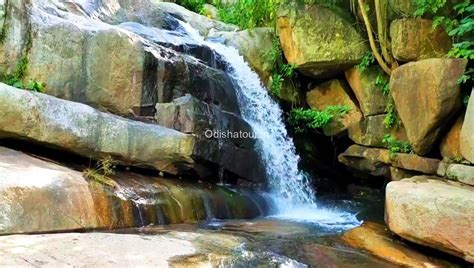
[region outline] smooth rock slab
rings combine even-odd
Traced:
[[[461,257],[470,262],[474,262],[474,187],[469,186],[454,182],[440,180],[434,177],[421,176],[390,183],[386,186],[386,216],[385,220],[391,231],[410,241],[437,249]]]
[[[438,139],[445,125],[448,121],[461,106],[460,97],[460,88],[457,81],[461,76],[466,68],[467,60],[463,59],[429,59],[410,63],[401,66],[393,71],[390,82],[390,89],[399,115],[406,129],[408,138],[416,153],[424,155],[431,151],[433,146]]]
[[[88,158],[99,159],[104,156],[109,155],[124,164],[152,168],[173,174],[180,174],[189,172],[193,168],[200,170],[202,166],[196,165],[196,161],[210,161],[222,166],[236,174],[248,179],[259,182],[264,179],[262,166],[258,165],[259,159],[255,151],[242,149],[236,150],[232,157],[232,162],[215,156],[226,154],[230,150],[218,146],[217,142],[210,140],[199,141],[195,136],[157,125],[139,122],[100,112],[86,105],[59,99],[43,94],[17,89],[0,83],[0,137],[21,139],[72,152]],[[254,163],[253,165],[245,165],[242,159]]]
[[[120,234],[102,233],[75,233],[32,235],[17,235],[0,237],[0,266],[43,267],[70,267],[135,267],[139,266],[146,267],[170,267],[180,259],[196,255],[202,255],[206,256],[188,264],[198,267],[204,267],[216,265],[228,259],[232,249],[240,245],[246,240],[229,235],[205,233],[178,232],[174,231],[166,234],[155,235]],[[201,247],[197,241],[207,242],[209,244],[216,241],[220,241],[217,246]]]
[[[449,131],[442,140],[440,146],[440,152],[443,157],[448,159],[460,161],[463,157],[461,153],[460,141],[461,131],[463,126],[464,118],[464,113],[456,121]]]

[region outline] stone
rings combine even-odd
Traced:
[[[231,170],[238,175],[251,180],[262,181],[264,177],[261,165],[255,164],[260,162],[257,154],[254,150],[236,149],[230,157],[223,157],[235,146],[227,145],[222,147],[215,141],[208,140],[202,141],[191,135],[157,125],[133,121],[109,114],[100,112],[86,105],[58,99],[44,94],[34,93],[0,84],[0,137],[6,137],[17,138],[72,152],[88,158],[98,159],[109,154],[122,164],[135,165],[151,168],[173,174],[181,174],[189,172],[194,168],[202,168],[198,162],[203,161],[218,162],[226,165],[225,169]],[[245,164],[244,161],[251,161],[254,165]],[[252,179],[246,177],[251,175]]]
[[[341,80],[334,79],[317,86],[306,93],[306,101],[311,109],[322,111],[329,106],[341,105],[349,107],[350,111],[345,115],[342,118],[336,119],[327,126],[323,128],[324,132],[327,136],[331,136],[336,135],[346,130],[351,125],[356,123],[362,119],[362,115],[356,103],[350,94],[350,90],[346,84]]]
[[[177,130],[184,133],[190,134],[194,134],[202,138],[210,138],[216,132],[233,134],[237,133],[235,139],[232,134],[222,140],[229,141],[243,148],[249,149],[253,149],[256,141],[252,127],[246,121],[232,113],[222,111],[218,106],[200,101],[188,94],[176,99],[171,103],[157,103],[155,117],[158,124],[165,127]],[[247,138],[242,137],[246,134]]]
[[[211,29],[215,29],[219,31],[233,31],[238,30],[238,27],[234,25],[226,24],[222,22],[208,18],[208,17],[192,12],[181,6],[173,3],[166,2],[154,1],[154,2],[158,8],[165,12],[174,16],[188,23],[194,28],[198,30],[201,35],[205,36],[209,33]]]
[[[359,63],[368,49],[367,43],[351,22],[329,8],[319,5],[307,6],[297,3],[292,3],[287,5],[283,5],[277,12],[277,29],[283,51],[288,63],[297,65],[297,69],[302,73],[308,76],[317,77],[327,77],[339,73]],[[331,29],[331,34],[327,34],[327,29]]]
[[[217,39],[222,39],[226,45],[232,46],[238,49],[239,53],[245,58],[254,71],[258,73],[263,83],[268,85],[274,65],[265,54],[273,49],[273,43],[275,36],[274,29],[267,27],[258,27],[256,28],[247,30],[231,32],[227,31],[211,31],[208,36],[208,38]]]
[[[464,114],[459,117],[449,131],[442,140],[440,146],[440,152],[443,157],[450,159],[459,160],[463,158],[462,153],[461,155],[460,140],[461,130],[463,125],[464,119]]]
[[[469,186],[454,182],[441,180],[435,177],[419,176],[390,183],[386,186],[385,220],[391,231],[410,241],[437,249],[462,258],[469,262],[474,262],[474,193],[474,187]]]
[[[420,172],[412,171],[400,168],[390,166],[392,167],[389,168],[390,172],[390,180],[393,181],[399,181],[406,178],[410,178],[416,176],[421,175]]]
[[[388,96],[383,95],[381,87],[375,84],[377,78],[389,80],[385,73],[377,66],[372,66],[364,70],[362,70],[356,67],[350,69],[345,72],[345,76],[359,103],[361,111],[366,117],[368,116],[377,115],[385,113],[388,100]]]
[[[458,181],[462,183],[474,186],[474,167],[472,166],[465,165],[459,164],[453,164],[442,162],[443,163],[439,166],[437,174],[450,180]]]
[[[363,145],[371,147],[382,147],[387,148],[387,144],[383,143],[384,136],[388,134],[400,141],[404,142],[408,141],[406,134],[405,128],[401,125],[391,129],[387,129],[383,123],[383,122],[387,114],[380,114],[382,115],[367,116],[358,122],[351,125],[348,129],[348,134],[350,139],[359,145]]]
[[[106,267],[129,266],[180,267],[202,267],[230,263],[233,249],[248,241],[244,238],[232,235],[192,231],[157,230],[155,234],[133,234],[123,233],[119,234],[109,233],[72,233],[25,235],[4,236],[0,238],[0,245],[3,257],[0,261],[0,266],[18,266],[22,267],[39,266],[55,267],[67,265],[72,266],[95,266]]]
[[[350,230],[342,235],[342,240],[353,247],[365,250],[378,257],[400,266],[407,267],[441,267],[442,263],[435,262],[430,256],[427,256],[413,249],[408,245],[396,239],[384,225],[372,222],[364,222],[361,226]]]
[[[398,60],[403,62],[414,61],[431,58],[441,58],[446,56],[452,46],[452,39],[448,35],[444,28],[438,27],[433,30],[433,21],[424,19],[414,18],[394,20],[390,26],[390,31],[393,57]]]
[[[2,175],[0,182],[0,234],[52,232],[93,229],[106,229],[139,227],[151,224],[171,224],[196,222],[210,217],[223,219],[238,218],[252,218],[268,213],[268,207],[263,199],[251,191],[232,190],[224,187],[205,185],[201,186],[165,178],[140,175],[134,173],[117,171],[108,177],[106,183],[84,178],[82,173],[56,163],[51,162],[44,158],[41,159],[0,146],[0,171]],[[145,203],[136,203],[137,199],[147,200]],[[80,166],[75,168],[81,170]]]
[[[460,150],[463,157],[473,163],[474,163],[474,89],[471,94],[463,124],[460,136]]]
[[[416,153],[424,155],[431,151],[433,146],[438,139],[442,131],[444,126],[457,110],[461,107],[460,96],[460,89],[457,81],[464,72],[467,62],[465,59],[429,59],[410,63],[401,66],[393,71],[390,82],[391,91],[397,110],[402,122],[406,129],[408,138]]]
[[[0,76],[12,74],[23,59],[28,61],[23,79],[25,85],[30,79],[46,84],[45,93],[61,98],[88,104],[102,110],[125,116],[149,116],[157,102],[168,102],[187,93],[192,94],[201,100],[219,105],[224,110],[239,113],[235,91],[228,75],[222,69],[222,63],[215,59],[211,49],[198,44],[189,37],[169,34],[170,30],[175,30],[180,27],[178,20],[160,10],[150,0],[139,0],[126,3],[91,2],[90,4],[71,2],[66,6],[56,1],[35,1],[26,8],[17,0],[9,2],[8,21],[8,28],[0,46]],[[117,13],[107,11],[108,5],[116,7]],[[76,12],[81,9],[98,19],[92,19],[83,12]],[[185,52],[197,57],[188,56]],[[166,30],[156,27],[166,27]]]
[[[437,172],[440,161],[441,160],[422,157],[414,154],[410,154],[396,153],[392,155],[390,153],[387,149],[371,148],[358,145],[351,145],[346,151],[338,156],[338,161],[350,167],[360,171],[367,172],[375,176],[389,176],[388,166],[394,167],[425,174],[437,174]]]

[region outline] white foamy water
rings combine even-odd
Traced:
[[[242,116],[252,127],[258,139],[257,144],[257,150],[260,154],[264,162],[270,189],[269,197],[275,209],[273,217],[291,220],[314,222],[325,225],[342,224],[353,226],[360,224],[354,215],[349,213],[319,208],[316,201],[315,194],[306,175],[299,171],[298,167],[299,157],[296,153],[293,141],[288,134],[283,120],[283,112],[277,103],[272,99],[260,80],[259,76],[250,68],[236,48],[204,40],[200,33],[185,22],[180,24],[191,38],[200,43],[212,48],[227,64],[227,73],[231,78],[236,89]]]

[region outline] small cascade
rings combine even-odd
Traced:
[[[271,192],[267,196],[276,209],[275,213],[277,217],[288,219],[316,222],[320,224],[352,226],[360,224],[353,214],[321,208],[316,202],[315,193],[310,185],[309,178],[298,169],[299,158],[292,140],[288,134],[283,119],[283,112],[279,106],[270,96],[268,92],[262,84],[258,76],[248,65],[236,49],[216,42],[207,41],[193,28],[185,22],[180,22],[184,32],[199,43],[211,47],[226,64],[227,72],[231,78],[236,89],[243,118],[250,123],[258,139],[257,148],[264,162]]]

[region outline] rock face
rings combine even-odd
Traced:
[[[323,110],[329,106],[341,105],[349,107],[350,111],[342,118],[336,119],[327,126],[324,129],[325,134],[329,136],[336,135],[346,130],[350,126],[358,122],[363,117],[356,103],[353,99],[349,88],[342,80],[331,80],[316,87],[310,91],[307,92],[306,97],[306,101],[311,108],[317,110]]]
[[[393,98],[399,115],[406,129],[408,138],[415,151],[422,156],[432,150],[432,146],[437,140],[443,127],[453,114],[461,105],[459,96],[460,92],[459,85],[457,81],[464,72],[467,62],[465,59],[430,59],[406,64],[396,69],[392,74],[390,82],[390,86]]]
[[[212,31],[209,34],[208,38],[218,38],[223,39],[226,45],[232,46],[238,49],[240,54],[244,56],[245,60],[247,61],[254,71],[258,73],[262,81],[267,84],[270,78],[273,67],[273,63],[265,56],[265,53],[272,50],[273,45],[273,41],[275,37],[274,30],[271,28],[264,27],[254,28],[255,29],[232,32],[220,31],[222,32]]]
[[[460,136],[460,148],[462,156],[474,164],[474,90],[473,90],[470,98],[465,117]]]
[[[433,31],[433,21],[424,19],[419,19],[409,18],[407,19],[396,20],[391,23],[390,29],[392,49],[393,56],[400,61],[416,61],[431,58],[440,58],[446,56],[452,46],[452,41],[446,32],[442,27],[438,27]]]
[[[386,221],[391,231],[410,241],[432,247],[461,257],[470,262],[474,262],[474,243],[473,239],[474,229],[474,188],[454,182],[442,181],[431,177],[421,176],[387,184],[386,192]]]
[[[200,187],[162,178],[142,176],[137,174],[117,172],[109,178],[113,187],[84,179],[81,172],[29,156],[0,146],[0,170],[2,177],[0,184],[0,234],[68,231],[66,230],[125,228],[144,226],[150,224],[162,224],[194,222],[212,217],[221,218],[252,218],[266,212],[264,200],[250,191],[229,190],[223,187]]]
[[[278,13],[277,26],[281,44],[286,58],[290,64],[294,64],[298,66],[298,70],[306,75],[316,77],[323,77],[342,72],[359,62],[368,50],[366,42],[353,26],[352,22],[348,21],[326,7],[316,5],[312,6],[305,6],[301,4],[294,3],[281,7]],[[329,35],[328,29],[332,29]]]
[[[382,90],[375,82],[379,76],[383,79],[389,79],[379,67],[373,66],[365,70],[361,70],[355,67],[350,69],[345,72],[345,76],[359,103],[362,113],[366,116],[378,115],[384,113],[387,105],[388,97],[382,94]]]
[[[392,263],[405,267],[440,267],[442,263],[437,263],[427,256],[423,255],[412,249],[407,245],[399,241],[388,231],[384,225],[371,222],[365,222],[364,224],[347,232],[342,236],[342,240],[354,247],[363,249],[375,255]]]
[[[0,136],[18,138],[70,151],[83,156],[98,159],[103,156],[110,155],[122,163],[155,168],[159,170],[174,174],[185,173],[194,168],[199,170],[199,159],[224,164],[226,158],[217,158],[230,149],[221,148],[209,140],[202,141],[193,136],[157,125],[128,120],[120,117],[100,112],[86,105],[62,100],[42,94],[21,90],[0,84]],[[239,149],[232,156],[233,162],[226,162],[227,169],[245,178],[249,176],[258,181],[263,180],[261,165],[240,165],[238,159]],[[245,160],[259,161],[255,151],[240,150]]]
[[[458,159],[458,160],[463,158],[461,153],[460,144],[460,135],[464,120],[464,114],[457,119],[455,123],[451,128],[451,129],[442,140],[440,147],[441,154],[444,158],[453,159]]]
[[[340,154],[338,158],[340,162],[352,168],[363,172],[367,172],[375,176],[389,176],[389,168],[390,166],[402,169],[425,174],[437,174],[437,172],[440,161],[436,159],[427,158],[412,154],[405,154],[399,153],[391,155],[387,149],[371,148],[358,145],[351,145],[344,153]]]
[[[387,147],[387,145],[382,142],[385,135],[388,134],[400,141],[407,141],[406,131],[403,126],[398,126],[397,128],[389,129],[386,128],[383,123],[386,115],[384,114],[380,114],[382,115],[368,116],[356,123],[351,125],[348,129],[349,138],[359,145],[363,145],[371,147]]]
[[[243,148],[249,149],[253,149],[255,144],[255,134],[250,126],[246,121],[232,113],[222,111],[218,106],[200,101],[190,95],[175,99],[172,103],[158,103],[156,107],[156,119],[158,124],[165,127],[177,130],[184,133],[194,134],[202,138],[211,138],[217,132],[233,134],[236,133],[247,133],[247,138],[237,137],[233,138],[233,135],[228,135],[231,137],[221,138],[222,140],[234,143]],[[239,134],[234,136],[244,136]]]

